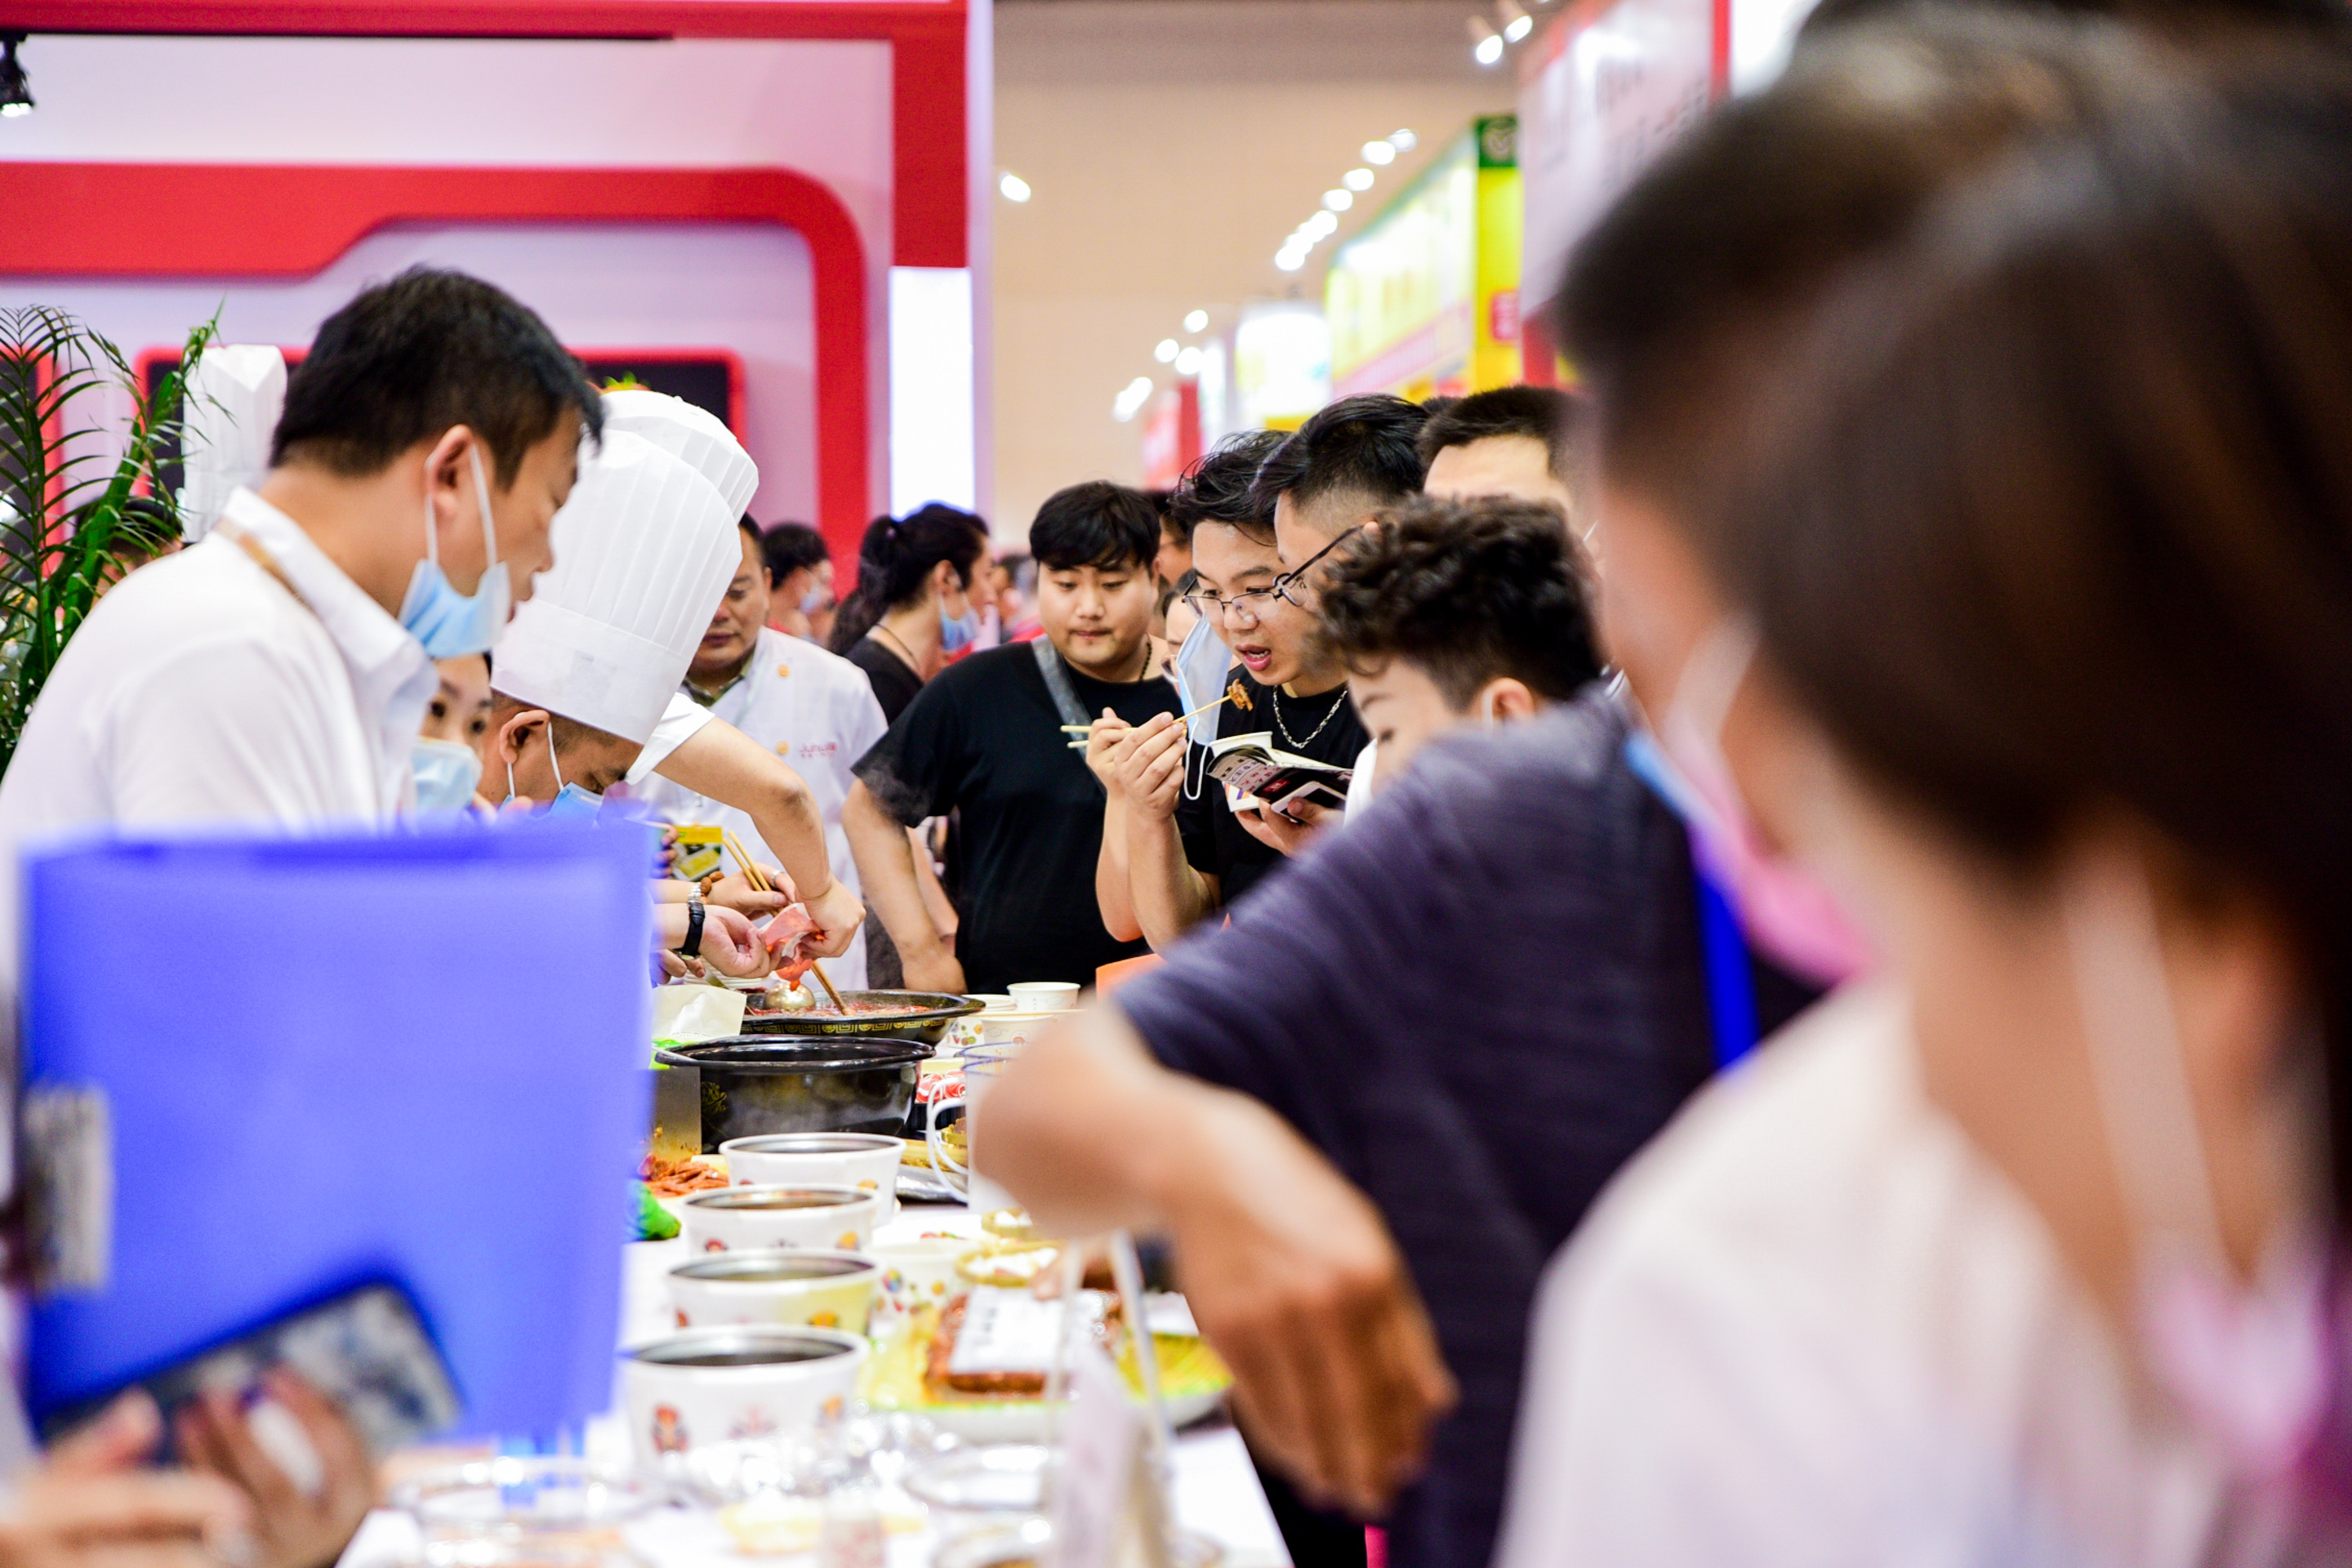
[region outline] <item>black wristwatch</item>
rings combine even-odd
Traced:
[[[683,942],[674,951],[681,956],[689,958],[698,957],[699,945],[705,924],[706,906],[700,899],[690,898],[687,902],[688,917],[688,929]]]

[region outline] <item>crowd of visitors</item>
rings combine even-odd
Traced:
[[[650,879],[664,967],[757,979],[783,962],[764,921],[794,905],[841,982],[977,994],[1023,981],[1120,982],[1019,1051],[973,1114],[982,1165],[1050,1235],[1157,1234],[1202,1329],[1234,1368],[1237,1412],[1298,1568],[1365,1563],[1367,1520],[1401,1568],[1550,1568],[1555,1563],[2316,1563],[2352,1554],[2352,1346],[2343,1234],[2352,1197],[2352,21],[2333,0],[1825,0],[1779,79],[1707,116],[1633,182],[1577,247],[1552,323],[1579,387],[1342,397],[1291,430],[1227,437],[1162,496],[1098,480],[1056,491],[1003,555],[981,518],[940,504],[873,521],[843,596],[822,535],[745,515],[758,474],[723,425],[673,398],[596,388],[527,307],[471,277],[419,269],[372,287],[328,320],[291,378],[268,475],[184,551],[170,512],[141,523],[39,700],[0,787],[0,850],[89,826],[628,813],[750,847],[733,871]],[[0,1568],[322,1568],[367,1506],[366,1457],[333,1406],[295,1382],[271,1388],[323,1470],[295,1488],[232,1402],[190,1415],[171,1471],[139,1469],[163,1434],[135,1399],[46,1454],[0,1510]],[[14,899],[0,901],[0,974],[16,969]]]

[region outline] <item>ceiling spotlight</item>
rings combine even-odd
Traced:
[[[1186,332],[1197,333],[1205,330],[1209,321],[1208,313],[1203,310],[1197,309],[1189,312],[1183,320],[1183,326]]]
[[[1391,133],[1386,141],[1399,153],[1411,153],[1417,144],[1417,137],[1410,129],[1400,129]]]
[[[1532,30],[1533,22],[1530,16],[1523,13],[1506,25],[1503,36],[1509,43],[1517,43],[1525,39]]]
[[[1506,47],[1504,39],[1483,17],[1472,17],[1470,21],[1470,29],[1475,39],[1473,53],[1475,61],[1482,67],[1491,67],[1502,60]]]
[[[1323,194],[1322,200],[1325,208],[1332,212],[1345,211],[1353,205],[1353,194],[1345,189],[1331,189]]]
[[[1339,226],[1339,221],[1335,215],[1328,211],[1319,211],[1314,215],[1303,227],[1305,231],[1318,239],[1335,234]]]
[[[1307,254],[1303,251],[1286,247],[1274,258],[1276,268],[1286,272],[1294,272],[1302,268],[1307,259]]]
[[[1397,149],[1386,141],[1375,141],[1365,143],[1360,150],[1360,154],[1368,163],[1378,166],[1385,166],[1392,163],[1397,155]]]
[[[1350,191],[1360,193],[1369,190],[1374,183],[1375,175],[1370,168],[1360,167],[1349,171],[1342,178],[1342,184]]]
[[[999,185],[1000,192],[1005,199],[1016,204],[1023,204],[1029,201],[1033,194],[1032,187],[1024,180],[1016,174],[1007,172],[1001,175]]]
[[[1160,341],[1154,348],[1153,356],[1156,362],[1166,365],[1175,360],[1179,352],[1179,343],[1172,338],[1167,338]]]
[[[22,32],[0,33],[0,117],[15,118],[29,114],[35,106],[26,74],[17,58],[16,49],[29,36]]]
[[[1197,376],[1204,357],[1202,350],[1196,346],[1188,346],[1180,353],[1174,363],[1174,367],[1178,374],[1184,376]]]
[[[1113,408],[1114,418],[1122,423],[1129,422],[1150,398],[1154,389],[1154,382],[1149,376],[1138,376],[1124,387],[1115,399]]]

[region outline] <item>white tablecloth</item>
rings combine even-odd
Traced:
[[[1178,1435],[1174,1452],[1176,1514],[1183,1526],[1217,1541],[1224,1549],[1223,1568],[1287,1568],[1289,1559],[1241,1438],[1229,1423],[1217,1416]],[[665,1277],[669,1268],[688,1258],[682,1239],[630,1245],[623,1249],[622,1344],[639,1342],[674,1331]],[[418,1561],[416,1532],[409,1517],[382,1509],[368,1518],[338,1568],[388,1568]],[[976,1216],[960,1207],[911,1206],[877,1233],[877,1240],[908,1239],[929,1233],[980,1234]],[[590,1457],[625,1463],[629,1457],[625,1425],[615,1413],[591,1423],[583,1444]],[[709,1553],[707,1568],[796,1568],[813,1558],[750,1558],[720,1548]],[[921,1536],[892,1540],[891,1568],[929,1562],[933,1542]]]

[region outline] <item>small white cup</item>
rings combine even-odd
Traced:
[[[898,1138],[876,1134],[815,1132],[758,1135],[727,1141],[718,1151],[727,1161],[730,1180],[737,1185],[845,1186],[878,1194],[883,1201],[879,1223],[887,1223],[897,1215],[895,1186],[906,1145]]]
[[[1008,994],[969,994],[968,999],[982,1002],[984,1012],[998,1012],[1013,1010],[1016,1005],[1012,995]]]
[[[761,1249],[706,1257],[671,1269],[667,1282],[679,1329],[775,1325],[866,1331],[882,1269],[877,1261],[851,1252],[814,1249]]]
[[[698,1255],[783,1247],[863,1251],[880,1216],[881,1194],[840,1185],[736,1186],[690,1196],[681,1205],[681,1223],[690,1251]]]
[[[648,1469],[662,1469],[670,1458],[714,1443],[804,1433],[836,1424],[845,1415],[869,1348],[864,1337],[841,1331],[810,1328],[728,1328],[689,1331],[623,1351],[623,1396],[638,1463]]]
[[[1080,987],[1077,983],[1055,981],[1009,984],[1008,990],[1015,1011],[1049,1012],[1071,1010],[1077,1005]]]
[[[873,1331],[878,1337],[887,1327],[902,1324],[919,1306],[941,1307],[963,1287],[956,1269],[961,1258],[982,1245],[978,1240],[950,1237],[931,1237],[904,1241],[872,1244],[866,1254],[882,1270],[874,1307]]]

